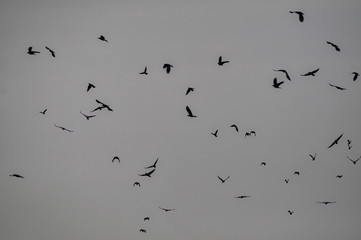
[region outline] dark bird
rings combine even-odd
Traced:
[[[44,47],[51,53],[52,57],[56,58],[55,57],[55,52],[48,47],[46,46]]]
[[[95,88],[95,85],[91,84],[93,83],[88,83],[87,91],[88,93],[91,88]]]
[[[223,179],[219,176],[217,176],[219,180],[223,183],[231,177],[229,175],[227,178]]]
[[[116,157],[113,157],[112,162],[115,162],[113,161],[118,160],[119,164],[120,162],[120,160],[118,156],[114,156]]]
[[[102,35],[99,36],[101,37],[97,38],[102,41],[108,42],[107,38],[106,40],[105,37]]]
[[[297,170],[296,172],[295,170],[294,175],[300,175],[300,174]]]
[[[245,198],[249,198],[251,196],[242,195],[238,196],[237,196],[233,198],[238,198],[242,199]]]
[[[355,72],[352,72],[353,76],[354,74],[353,81],[356,81],[357,77],[358,79],[359,73]]]
[[[315,72],[316,74],[319,70],[319,68],[317,69],[302,75],[301,73],[301,76],[315,76]]]
[[[144,220],[145,221],[149,220],[148,221],[151,219],[149,217],[145,217]]]
[[[81,114],[88,120],[91,118],[97,116],[95,115],[86,115],[84,114],[80,111]]]
[[[61,129],[65,131],[71,132],[75,132],[72,130],[70,130],[64,127],[56,125],[55,123],[54,126]]]
[[[344,88],[334,85],[330,83],[328,84],[332,87],[336,87],[334,88],[341,90],[346,90],[346,88]]]
[[[361,158],[361,155],[358,159],[354,160],[352,159],[347,156],[348,159],[352,162],[354,163],[352,164],[356,164]]]
[[[275,71],[283,72],[286,76],[286,77],[290,82],[291,80],[291,79],[287,71],[282,69],[277,69],[279,70],[273,69]]]
[[[194,118],[198,116],[193,115],[193,114],[189,107],[187,106],[186,105],[186,110],[188,114],[188,117],[193,117]]]
[[[44,116],[47,110],[46,108],[44,111],[40,111],[39,113],[43,114]]]
[[[254,134],[252,135],[256,136],[256,132],[254,131],[250,131],[250,135]]]
[[[194,88],[190,87],[187,89],[185,96],[186,95],[190,94],[189,93],[194,91]]]
[[[309,154],[309,155],[312,159],[312,161],[314,161],[317,154],[316,153],[313,155]]]
[[[234,127],[237,133],[238,131],[238,127],[234,124],[229,127]]]
[[[166,212],[170,211],[174,211],[176,209],[168,209],[160,207],[158,207]]]
[[[145,68],[143,72],[142,72],[138,74],[142,74],[147,75],[148,74],[147,70],[147,66],[145,66]]]
[[[133,187],[136,186],[141,187],[141,186],[139,182],[134,182]]]
[[[304,20],[304,13],[299,11],[290,11],[288,12],[298,14],[299,20],[301,22],[305,21]]]
[[[344,175],[338,175],[335,177],[340,178],[344,177],[342,176]]]
[[[277,78],[274,78],[273,83],[273,85],[271,85],[275,88],[280,88],[280,84],[281,86],[284,82],[285,81],[277,82]]]
[[[294,211],[288,210],[288,212],[291,216],[294,212]]]
[[[217,130],[213,133],[211,133],[213,136],[218,137],[217,134],[218,134],[218,130]]]
[[[330,148],[334,145],[339,143],[338,142],[341,138],[343,135],[342,133],[341,135],[328,146],[328,148]]]
[[[261,162],[261,166],[264,165],[262,166],[266,166],[266,162]]]
[[[218,65],[221,66],[225,64],[225,63],[229,63],[229,61],[222,61],[222,57],[221,55],[218,59]]]
[[[156,168],[156,165],[158,161],[158,157],[155,162],[154,161],[153,165],[146,167],[144,168],[147,169],[152,168]]]
[[[140,229],[140,232],[146,233],[146,230],[142,229]]]
[[[169,74],[171,70],[172,67],[174,67],[170,64],[167,63],[163,65],[163,69],[166,69],[166,73]]]
[[[20,175],[16,174],[11,174],[13,175],[8,175],[10,176],[18,178],[20,178],[24,179],[24,177]]]
[[[102,105],[101,108],[106,108],[110,111],[114,111],[109,107],[109,105],[103,103],[96,99],[96,102]]]
[[[29,46],[27,54],[28,53],[30,55],[35,55],[41,52],[37,51],[33,51],[31,46],[30,48]]]
[[[331,202],[329,201],[326,201],[322,202],[316,202],[318,203],[325,204],[326,205],[332,203],[336,203],[336,201]]]
[[[334,47],[336,51],[340,51],[340,48],[335,44],[331,42],[327,41],[325,42],[328,44],[329,44]]]
[[[151,174],[156,170],[154,169],[149,172],[142,174],[137,174],[140,176],[144,176],[151,177]]]
[[[348,139],[347,138],[348,149],[351,149],[352,148],[351,143],[352,141]]]
[[[289,181],[289,179],[285,179],[285,182],[288,183]]]

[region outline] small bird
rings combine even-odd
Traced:
[[[261,162],[261,166],[266,166],[266,162]]]
[[[291,216],[294,212],[294,211],[288,210],[288,212]]]
[[[280,84],[281,86],[284,82],[285,81],[277,82],[277,78],[274,78],[273,83],[273,85],[271,85],[275,88],[280,88]]]
[[[148,221],[151,219],[149,217],[145,217],[144,220],[145,221],[149,220]]]
[[[347,138],[348,149],[351,149],[352,147],[351,143],[352,141],[348,139]]]
[[[140,232],[146,233],[146,230],[142,229],[140,229]]]
[[[120,160],[118,156],[114,156],[116,157],[113,157],[112,162],[115,162],[113,161],[118,160],[119,164],[120,162]]]
[[[237,133],[238,131],[238,127],[234,124],[229,127],[234,127]]]
[[[334,85],[330,83],[328,84],[332,87],[336,87],[334,88],[341,90],[346,90],[346,88],[341,87]]]
[[[218,137],[217,134],[218,134],[218,130],[217,130],[213,133],[211,133],[213,136]]]
[[[16,174],[10,174],[12,175],[8,175],[10,176],[18,178],[20,178],[24,179],[24,177],[20,175]]]
[[[296,172],[295,170],[294,175],[300,175],[300,174],[297,170]]]
[[[355,72],[350,73],[354,75],[353,80],[354,81],[356,81],[359,75],[359,73]]]
[[[145,66],[145,68],[143,72],[139,73],[140,74],[148,75],[147,68],[147,66]]]
[[[299,20],[301,22],[305,21],[304,20],[304,13],[300,11],[290,11],[288,12],[298,14]]]
[[[234,197],[235,198],[243,199],[244,198],[249,198],[250,196],[245,195],[242,195]]]
[[[190,87],[187,89],[185,96],[186,95],[190,94],[189,93],[194,91],[194,88]]]
[[[45,115],[45,114],[47,110],[46,108],[45,110],[38,112],[40,113],[44,115]]]
[[[167,63],[163,65],[163,69],[166,69],[166,73],[169,74],[171,70],[172,67],[174,67],[170,64]]]
[[[149,172],[142,174],[137,174],[140,176],[144,176],[151,177],[151,174],[156,170],[154,169]]]
[[[356,164],[361,158],[361,155],[358,159],[354,160],[352,159],[347,156],[348,159],[352,162],[354,163],[352,164]]]
[[[80,111],[81,114],[88,120],[91,118],[97,116],[95,115],[86,115],[84,114]]]
[[[319,70],[319,68],[317,69],[302,75],[301,73],[301,76],[315,76],[315,72],[316,74]]]
[[[229,175],[227,178],[223,179],[219,176],[217,176],[219,180],[223,183],[231,177]]]
[[[277,69],[279,70],[273,69],[273,71],[277,71],[282,72],[286,75],[286,77],[290,82],[291,80],[291,79],[287,71],[283,69]]]
[[[341,135],[328,146],[328,148],[330,148],[336,144],[338,144],[338,142],[341,138],[343,135],[342,133]]]
[[[250,131],[250,135],[254,134],[252,135],[256,136],[256,132],[254,131]]]
[[[229,61],[222,61],[222,57],[221,55],[218,59],[218,65],[221,66],[225,64],[225,63],[229,63]]]
[[[141,186],[139,182],[134,182],[133,187],[136,186],[141,187]]]
[[[70,130],[64,127],[56,125],[55,123],[54,126],[61,129],[65,131],[71,132],[75,132],[72,130]]]
[[[312,159],[312,161],[314,161],[317,154],[316,153],[313,155],[309,154],[309,155]]]
[[[338,175],[335,177],[340,178],[344,177],[342,176],[344,175]]]
[[[106,40],[105,37],[102,35],[99,36],[101,37],[97,38],[102,41],[108,42],[107,38]]]
[[[188,114],[188,117],[194,118],[198,116],[193,115],[193,114],[189,107],[187,106],[186,105],[186,110]]]
[[[289,179],[284,179],[284,180],[287,184],[289,181]]]
[[[88,83],[87,91],[88,93],[91,88],[95,88],[95,85],[91,84],[93,83]]]
[[[41,53],[38,51],[33,51],[31,46],[30,48],[29,46],[27,54],[28,53],[30,55],[35,55]]]
[[[55,57],[55,52],[48,47],[46,46],[44,47],[51,53],[52,57],[56,58]]]
[[[326,205],[332,203],[336,203],[336,201],[331,202],[329,201],[326,201],[322,202],[316,202],[318,203],[325,204]]]
[[[155,162],[154,161],[153,165],[146,167],[144,168],[147,169],[152,168],[156,168],[156,165],[158,161],[158,157]]]
[[[325,42],[328,44],[329,44],[335,48],[335,50],[340,52],[340,48],[335,44],[331,42],[327,41]]]
[[[166,212],[170,211],[174,211],[176,209],[168,209],[160,207],[158,207]]]
[[[109,111],[113,111],[108,105],[103,103],[96,99],[96,102],[102,105],[101,108],[107,108]]]

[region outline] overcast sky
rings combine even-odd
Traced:
[[[347,157],[355,160],[361,156],[361,77],[354,82],[352,72],[361,72],[361,0],[307,0],[237,1],[195,0],[191,1],[137,0],[107,1],[1,0],[0,8],[0,238],[8,240],[45,240],[180,239],[319,240],[357,240],[361,235],[361,161],[354,165]],[[151,170],[144,168],[153,164],[158,157],[157,167],[150,178],[137,175]],[[97,99],[114,109],[90,112],[99,106]],[[305,20],[301,23],[290,11],[303,11]],[[168,75],[162,67],[166,62],[174,66]],[[230,62],[220,67],[217,63],[219,55]],[[272,88],[273,80],[284,81],[280,89]],[[291,79],[287,80],[284,74],[272,69],[287,69]],[[190,107],[197,119],[187,117],[186,106]],[[26,52],[30,46],[41,54],[30,55]],[[315,76],[299,76],[319,68]],[[337,51],[325,41],[337,44],[342,51]],[[245,137],[245,132],[256,131],[256,136]],[[343,133],[337,145],[327,147]],[[44,46],[56,51],[54,59]],[[24,179],[10,177],[11,173],[22,175]],[[97,86],[87,92],[88,82]],[[88,120],[79,113],[96,116]],[[330,83],[347,89],[341,90],[331,87]],[[176,209],[167,213],[158,207]],[[109,42],[99,41],[99,35],[103,35]],[[193,87],[194,91],[185,96],[188,87]],[[148,75],[140,75],[147,65]],[[64,127],[74,132],[64,131],[54,125]],[[337,201],[327,205],[316,202]],[[234,198],[241,195],[251,196],[243,199]],[[229,179],[223,183],[216,176]],[[121,161],[111,162],[116,155]],[[237,124],[239,133],[231,126]],[[313,162],[309,154],[317,156]],[[212,135],[218,129],[218,138]],[[138,181],[142,187],[132,185]]]

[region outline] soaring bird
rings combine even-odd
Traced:
[[[96,99],[96,102],[102,105],[101,107],[104,108],[106,108],[110,111],[114,111],[109,107],[109,105],[103,103]]]
[[[280,88],[280,84],[281,86],[284,82],[285,81],[277,82],[277,78],[274,78],[273,83],[273,85],[271,85],[275,88]]]
[[[340,178],[344,177],[342,176],[344,175],[338,175],[335,177]]]
[[[10,176],[18,178],[20,178],[24,179],[24,177],[20,175],[16,174],[10,174],[12,175],[8,175]]]
[[[354,160],[352,159],[347,156],[348,159],[352,162],[354,163],[352,164],[356,164],[361,158],[361,155],[358,159]]]
[[[336,51],[340,51],[340,48],[335,44],[331,42],[327,41],[325,42],[328,44],[329,44],[334,47]]]
[[[358,79],[359,73],[355,72],[350,73],[354,75],[353,80],[354,81],[356,81],[357,77]]]
[[[102,35],[99,36],[101,37],[97,38],[102,41],[108,42],[107,38],[106,40],[105,37]]]
[[[326,205],[332,203],[336,203],[336,201],[331,202],[329,201],[326,201],[322,202],[316,202],[318,203],[325,204]]]
[[[151,219],[149,217],[145,217],[144,220],[145,221],[149,220],[148,221]]]
[[[174,67],[170,64],[167,63],[163,65],[163,69],[166,69],[166,73],[169,74],[171,70],[172,67]]]
[[[119,164],[120,162],[120,160],[118,156],[114,156],[116,157],[113,157],[112,162],[115,162],[113,161],[118,160]]]
[[[315,72],[316,74],[319,70],[319,68],[317,69],[302,75],[301,73],[301,76],[315,76]]]
[[[144,229],[140,229],[140,232],[146,233],[146,230]]]
[[[187,90],[185,95],[187,95],[192,91],[193,93],[194,89],[195,88],[189,87]]]
[[[198,116],[193,115],[193,114],[189,107],[187,106],[186,105],[186,110],[188,114],[188,117],[193,117],[194,118]]]
[[[218,130],[217,130],[213,133],[211,133],[213,136],[218,137],[217,134],[218,134]]]
[[[312,159],[312,161],[314,161],[317,154],[316,153],[313,155],[309,154],[309,155]]]
[[[298,14],[299,20],[301,22],[305,21],[304,20],[304,13],[299,11],[290,11],[288,12]]]
[[[158,161],[158,157],[155,162],[154,161],[153,165],[146,167],[144,168],[147,169],[152,168],[156,168],[156,165]]]
[[[151,177],[151,174],[156,170],[154,169],[149,172],[142,174],[137,174],[140,176],[144,176]]]
[[[297,170],[296,172],[295,170],[294,175],[300,175],[300,174]]]
[[[341,138],[343,135],[342,133],[338,138],[333,141],[328,147],[329,148],[330,148],[336,144],[338,144],[338,142]]]
[[[351,142],[353,141],[348,139],[347,138],[348,149],[351,149],[352,147]]]
[[[225,63],[229,63],[229,61],[222,61],[222,57],[221,55],[218,59],[218,65],[221,66],[225,64]]]
[[[147,66],[146,65],[144,71],[139,73],[140,74],[148,75],[146,74],[148,74],[147,70]]]
[[[62,130],[69,132],[75,132],[72,130],[70,130],[64,127],[56,125],[55,123],[54,126],[61,129]]]
[[[95,88],[95,85],[91,84],[93,83],[88,83],[87,90],[88,93],[91,88]]]
[[[55,52],[51,49],[49,47],[45,46],[46,49],[51,53],[52,57],[56,58],[55,57]]]
[[[139,182],[134,182],[133,187],[136,186],[141,187],[141,186]]]
[[[249,198],[250,196],[245,195],[242,195],[234,197],[235,198],[243,199],[244,198]]]
[[[219,176],[217,176],[219,180],[223,183],[231,177],[229,175],[227,178],[223,179]]]
[[[81,114],[88,120],[91,118],[97,116],[95,115],[86,115],[84,114],[80,111]]]
[[[174,211],[176,209],[168,209],[160,207],[159,208],[166,212],[170,211]]]
[[[334,85],[330,83],[329,84],[330,86],[340,90],[346,90],[346,88],[341,87]]]
[[[31,46],[30,48],[29,46],[27,54],[28,53],[30,55],[35,55],[41,52],[37,51],[33,51]]]
[[[294,211],[288,210],[288,212],[291,216],[294,212]]]
[[[231,127],[235,128],[236,132],[238,132],[238,127],[234,124],[229,127]]]
[[[279,70],[273,69],[275,71],[283,72],[286,76],[286,77],[290,82],[291,80],[291,79],[287,71],[283,69],[277,69]]]
[[[45,115],[45,114],[47,110],[46,108],[45,110],[38,112],[40,113],[44,115]]]

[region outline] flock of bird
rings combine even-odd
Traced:
[[[85,117],[86,120],[90,120],[96,116],[94,113],[105,109],[111,112],[113,111],[109,104],[104,103],[96,98],[95,101],[98,105],[87,114],[80,111],[80,114]],[[139,177],[146,177],[150,178],[157,168],[158,157],[153,164],[143,168],[147,171],[138,174]],[[299,75],[305,77],[315,77],[320,68],[318,68]],[[285,81],[279,81],[276,76],[273,80],[272,86],[277,89],[281,88]],[[282,73],[287,80],[291,81],[290,74],[284,69],[273,69],[273,71]],[[185,112],[189,118],[197,118],[197,115],[194,114],[189,106],[185,106]],[[304,22],[304,13],[299,11],[288,11],[293,14],[297,14],[300,22]],[[172,69],[174,66],[168,63],[164,63],[163,68],[167,74],[170,74]],[[231,62],[228,60],[224,60],[222,56],[219,56],[217,63],[220,67]],[[327,148],[331,148],[339,143],[343,136],[341,133]],[[335,51],[341,52],[340,47],[330,41],[326,41],[326,43],[333,47]],[[250,137],[256,137],[256,132],[253,130],[244,133],[245,138]],[[39,50],[33,50],[33,47],[29,47],[27,54],[32,55],[40,54]],[[55,127],[70,133],[75,131],[59,125],[54,124]],[[231,176],[224,177],[217,176],[223,185],[229,180]],[[239,195],[233,197],[237,199],[246,199],[252,197],[249,195]],[[317,203],[326,205],[336,203],[336,201],[317,201]],[[348,156],[345,157],[355,165],[361,158],[361,156],[356,159],[352,159]],[[93,84],[89,82],[86,91],[88,92],[97,87]],[[44,46],[54,58],[56,57],[55,52],[47,46]],[[168,208],[158,207],[165,212],[170,212],[176,210],[173,208]],[[345,88],[329,83],[329,86],[333,87],[339,90],[346,90]],[[195,88],[189,87],[186,91],[185,96],[195,91]],[[353,81],[357,80],[360,75],[356,72],[352,72],[353,76]],[[138,74],[144,75],[148,75],[148,69],[146,65],[144,70]],[[108,43],[108,40],[101,34],[98,39],[101,41]],[[209,133],[217,139],[219,132],[217,128],[216,131]],[[14,173],[9,176],[24,179],[24,176]],[[309,154],[312,161],[316,160],[317,153]],[[347,145],[348,149],[352,149],[351,140],[347,138]],[[234,129],[238,133],[239,131],[238,126],[233,123],[230,127]],[[141,187],[140,181],[133,182],[133,187]],[[120,160],[118,156],[114,156],[112,163],[116,162],[120,163]],[[43,115],[47,114],[48,108],[38,112]],[[139,231],[143,233],[148,231],[142,227]],[[293,175],[300,175],[300,171],[294,171]],[[293,215],[294,211],[289,209],[288,211],[289,215]],[[149,221],[151,217],[144,217],[144,221]],[[266,166],[266,162],[261,162],[261,166]],[[285,183],[289,183],[290,179],[284,179]],[[341,178],[344,176],[339,174],[336,178]]]

